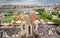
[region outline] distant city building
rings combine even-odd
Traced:
[[[53,5],[45,5],[41,6],[37,5],[3,5],[1,6],[0,7],[0,11],[1,13],[5,13],[9,10],[13,10],[14,12],[15,13],[19,11],[24,11],[31,10],[38,9],[42,8],[49,12],[51,12],[51,10],[54,10],[52,9],[56,7]]]
[[[57,10],[60,11],[60,6],[57,6]]]

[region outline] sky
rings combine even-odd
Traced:
[[[8,4],[17,5],[47,5],[58,4],[60,5],[60,0],[0,0],[0,5]]]

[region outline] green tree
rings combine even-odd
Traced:
[[[6,13],[8,13],[8,15],[13,15],[13,10],[10,10]]]
[[[51,12],[53,15],[57,15],[59,12],[56,10],[55,10]]]
[[[52,20],[52,14],[48,14],[47,17],[47,19]]]
[[[18,15],[21,14],[21,10],[20,12],[19,10]]]
[[[44,17],[49,20],[53,19],[52,18],[52,14],[46,12],[46,11],[41,15]]]
[[[58,14],[58,18],[60,18],[60,14]]]
[[[57,25],[55,26],[59,26],[60,24],[60,19],[52,19],[52,23],[53,22]]]
[[[43,14],[45,10],[43,9],[38,9],[36,10],[41,16],[42,14],[42,12]]]

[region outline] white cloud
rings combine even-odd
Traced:
[[[24,0],[27,1],[32,1],[30,2],[34,1],[38,1],[36,0]]]
[[[47,4],[55,4],[55,2],[58,4],[60,4],[60,0],[55,0],[57,1],[51,0],[0,0],[0,4],[15,4],[22,5],[20,4],[26,5],[26,4],[30,5],[33,4],[38,5],[39,4],[41,5],[44,4],[42,5]]]

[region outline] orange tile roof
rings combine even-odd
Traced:
[[[58,9],[60,9],[60,6],[57,6]]]

